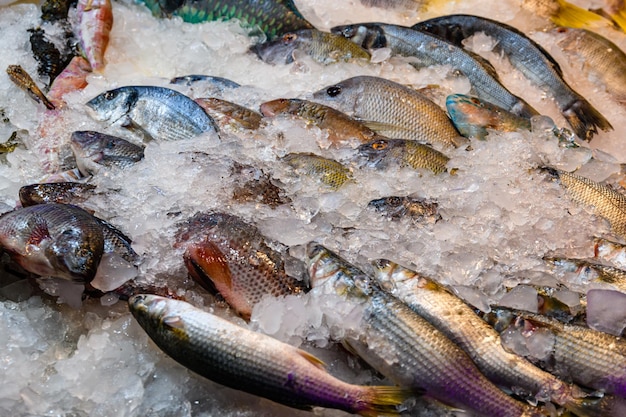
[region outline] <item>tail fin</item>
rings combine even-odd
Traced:
[[[562,0],[557,0],[559,7],[557,14],[553,16],[551,20],[557,25],[562,26],[576,28],[594,28],[612,25],[610,21],[597,14]]]
[[[580,417],[594,417],[598,416],[609,417],[618,417],[626,415],[626,399],[610,395],[605,395],[601,398],[593,397],[580,398],[570,400],[565,404],[565,408]]]
[[[359,404],[363,407],[354,411],[359,414],[368,417],[375,417],[381,415],[399,415],[401,410],[399,406],[410,397],[423,394],[421,392],[407,388],[391,386],[372,386],[366,388],[366,392],[363,399],[363,402]]]
[[[579,98],[562,109],[562,113],[572,127],[577,136],[583,140],[590,141],[594,134],[596,134],[598,127],[604,131],[612,130],[613,128],[609,121],[601,114],[588,102],[582,98]]]

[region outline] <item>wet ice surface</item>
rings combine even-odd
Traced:
[[[331,150],[322,131],[285,120],[275,120],[256,133],[223,132],[221,141],[211,136],[175,143],[147,143],[144,159],[128,170],[102,169],[92,181],[99,190],[85,205],[132,238],[135,251],[142,256],[138,279],[149,283],[164,284],[197,305],[204,305],[221,315],[232,316],[187,278],[180,250],[172,247],[176,224],[199,211],[215,209],[230,212],[256,224],[266,236],[291,246],[294,256],[303,257],[303,244],[315,239],[367,270],[370,259],[387,258],[418,270],[449,285],[458,286],[458,293],[484,310],[517,283],[544,285],[555,281],[541,259],[545,254],[562,251],[565,256],[592,257],[594,236],[610,235],[608,224],[570,201],[558,184],[536,168],[545,164],[572,171],[580,166],[591,179],[603,180],[626,162],[623,125],[624,111],[608,95],[561,60],[547,33],[537,32],[532,37],[554,53],[577,90],[598,106],[617,130],[598,135],[590,145],[601,150],[559,148],[556,139],[536,133],[490,134],[489,140],[446,152],[456,173],[439,175],[391,166],[383,171],[360,167],[352,149]],[[0,415],[161,416],[284,416],[309,415],[201,379],[160,353],[126,311],[126,306],[110,297],[89,301],[73,310],[66,303],[76,303],[76,292],[66,290],[63,303],[4,277],[0,307],[1,368]],[[0,122],[1,141],[17,130],[27,146],[0,158],[0,211],[15,207],[19,187],[40,180],[60,157],[64,168],[72,168],[69,140],[72,130],[98,130],[139,143],[141,139],[117,126],[102,126],[87,114],[84,103],[105,90],[132,84],[168,86],[169,78],[195,73],[226,77],[243,85],[240,89],[223,91],[220,97],[258,110],[259,103],[281,97],[304,97],[316,90],[355,75],[378,75],[419,88],[438,84],[443,90],[433,94],[440,106],[450,91],[468,93],[467,80],[434,67],[416,71],[402,58],[387,59],[383,50],[376,55],[377,64],[343,63],[325,67],[304,56],[291,65],[268,66],[246,52],[253,40],[234,21],[192,25],[176,20],[156,20],[143,7],[117,1],[105,73],[90,76],[85,90],[67,95],[68,109],[53,118],[4,77],[0,78],[0,107],[11,122]],[[251,327],[312,351],[328,363],[332,373],[353,383],[379,382],[371,371],[335,348],[328,351],[332,337],[356,322],[337,323],[340,300],[314,293],[302,298],[266,299],[254,309]],[[339,13],[328,0],[297,1],[303,13],[319,28],[360,21],[384,21],[408,25],[436,14],[473,11],[474,1],[448,5],[446,10],[388,12],[364,7],[357,1],[347,3]],[[19,63],[34,77],[37,65],[30,52],[27,29],[39,23],[35,5],[20,4],[0,9],[0,68]],[[232,201],[231,192],[238,178],[230,176],[233,161],[259,167],[281,183],[292,203],[276,208]],[[311,178],[299,177],[276,159],[290,152],[314,152],[340,161],[353,169],[354,181],[333,192]],[[366,206],[370,200],[391,195],[408,195],[437,201],[442,220],[435,222],[390,221]],[[502,79],[536,108],[554,119],[560,128],[565,124],[551,100],[512,71]],[[499,1],[492,16],[524,29],[539,29],[537,20],[526,22],[517,5]],[[195,98],[211,93],[209,87],[170,86]],[[492,40],[474,38],[474,48],[489,57]],[[516,290],[522,294],[507,295],[510,304],[529,303],[527,290]],[[412,411],[417,416],[445,414],[420,405]],[[46,131],[61,133],[44,141],[37,131],[44,118]],[[315,411],[322,416],[340,416],[346,413],[331,410]],[[624,47],[626,36],[614,33],[611,40]],[[506,60],[495,60],[496,68],[507,68]],[[48,292],[59,291],[55,283],[47,282]],[[539,355],[543,346],[539,343],[531,347]]]

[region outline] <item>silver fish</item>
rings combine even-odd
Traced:
[[[83,175],[90,175],[99,170],[101,166],[110,167],[115,166],[121,168],[126,168],[143,159],[144,153],[143,148],[132,143],[124,139],[94,131],[74,131],[71,136],[71,148],[74,153],[78,167]]]

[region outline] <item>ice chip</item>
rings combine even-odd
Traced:
[[[587,323],[590,328],[620,337],[626,326],[626,294],[618,291],[610,290],[594,289],[587,292]]]
[[[534,358],[540,360],[545,359],[552,353],[556,337],[553,332],[547,329],[539,328],[532,332],[532,333],[527,339],[526,345],[530,355]]]
[[[518,285],[512,289],[500,299],[498,303],[500,306],[537,313],[538,311],[538,295],[536,290],[530,286]]]
[[[90,284],[95,288],[105,292],[111,291],[119,287],[126,282],[136,277],[138,272],[137,267],[128,262],[118,255],[114,253],[105,253],[103,255],[94,278]]]

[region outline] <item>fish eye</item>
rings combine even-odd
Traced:
[[[372,148],[375,150],[382,150],[386,149],[387,145],[388,144],[384,141],[377,141],[372,144]]]
[[[104,94],[104,96],[105,100],[109,101],[115,98],[116,94],[116,93],[112,91],[109,91]]]
[[[328,88],[326,92],[330,97],[334,97],[340,94],[341,92],[341,87],[337,85],[336,85]]]
[[[481,106],[482,104],[480,100],[476,98],[470,98],[471,103],[477,105],[477,106]]]
[[[288,33],[283,36],[282,41],[285,43],[291,43],[291,42],[296,40],[298,36],[296,34],[292,33]]]

